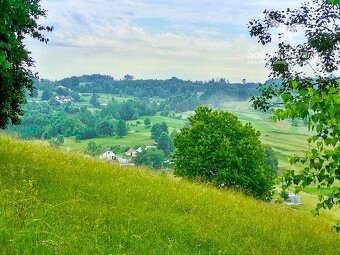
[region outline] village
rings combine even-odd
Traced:
[[[136,148],[138,149],[131,148],[127,151],[125,153],[124,157],[114,153],[114,152],[110,150],[106,150],[100,157],[101,160],[114,163],[119,163],[120,166],[134,166],[133,159],[137,157],[139,153],[141,153],[145,150],[152,149],[156,149],[156,146],[145,146],[144,148],[140,147]]]

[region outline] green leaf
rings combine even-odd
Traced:
[[[0,52],[0,67],[4,68],[2,69],[7,69],[11,67],[11,63],[9,61],[8,62],[6,58],[7,56],[6,52]]]
[[[292,82],[292,86],[294,89],[298,88],[299,84],[296,80],[293,80]]]

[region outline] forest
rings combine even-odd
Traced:
[[[233,84],[227,83],[225,79],[213,79],[207,82],[198,81],[194,82],[172,78],[168,80],[133,80],[129,79],[115,80],[110,76],[97,74],[66,78],[58,81],[52,81],[44,79],[35,80],[35,89],[31,94],[31,99],[24,107],[25,114],[20,126],[11,126],[10,130],[17,132],[24,139],[35,138],[49,139],[62,135],[66,137],[75,136],[80,140],[104,136],[117,135],[117,124],[119,120],[127,121],[136,120],[143,116],[153,116],[158,112],[163,116],[167,116],[175,118],[181,118],[181,112],[193,111],[198,105],[211,105],[215,107],[227,100],[249,100],[251,96],[258,94],[256,83],[241,83]],[[106,94],[106,99],[101,98],[101,94]],[[118,102],[115,97],[123,99]]]

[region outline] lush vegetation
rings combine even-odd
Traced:
[[[307,119],[309,129],[316,132],[307,140],[310,144],[309,149],[304,156],[297,155],[291,158],[291,164],[299,164],[302,171],[287,171],[283,188],[287,190],[287,186],[294,186],[297,192],[311,185],[317,185],[318,189],[331,188],[332,192],[325,196],[320,193],[320,201],[315,209],[317,214],[321,208],[330,209],[334,206],[340,206],[340,128],[339,124],[340,114],[340,87],[339,80],[336,76],[340,62],[339,56],[340,42],[339,32],[340,6],[324,0],[314,0],[304,4],[297,10],[278,11],[274,10],[264,12],[265,16],[264,20],[254,20],[250,22],[251,35],[259,38],[259,42],[266,44],[271,42],[273,35],[270,28],[274,26],[281,26],[287,29],[294,27],[300,28],[305,40],[294,45],[283,38],[284,33],[278,33],[278,51],[268,59],[268,66],[271,71],[271,78],[280,78],[280,85],[266,84],[260,86],[261,96],[253,98],[254,107],[267,110],[273,106],[272,98],[279,96],[283,107],[274,109],[274,120],[280,120],[291,118]],[[309,68],[311,75],[300,67]]]
[[[62,152],[30,142],[22,142],[1,136],[0,141],[0,180],[1,184],[0,203],[0,254],[94,254],[98,253],[111,254],[261,254],[339,254],[340,241],[339,236],[331,230],[331,224],[321,218],[316,218],[307,213],[291,210],[279,205],[264,203],[231,191],[219,190],[209,186],[198,185],[181,180],[173,180],[167,177],[155,175],[147,171],[125,168]]]
[[[250,83],[245,84],[241,83],[230,83],[224,79],[213,79],[207,82],[199,81],[187,81],[179,79],[175,77],[167,80],[134,80],[128,79],[120,80],[116,80],[112,77],[104,75],[95,74],[93,75],[86,75],[78,77],[70,77],[54,82],[44,79],[35,81],[36,89],[49,91],[53,93],[55,87],[62,86],[74,91],[82,93],[103,93],[124,96],[132,96],[142,98],[158,97],[167,99],[172,97],[181,96],[189,96],[199,92],[207,94],[202,95],[202,99],[207,101],[213,96],[221,94],[237,99],[246,99],[256,94],[257,94],[256,83]],[[68,90],[64,90],[64,93],[69,93]]]
[[[139,152],[137,156],[134,160],[134,163],[139,166],[141,165],[145,165],[150,167],[153,169],[160,169],[165,166],[165,162],[164,164],[165,158],[165,153],[161,150],[153,148],[147,150],[143,150],[140,154]]]
[[[186,177],[190,179],[213,182],[216,186],[225,187],[238,187],[250,194],[269,201],[272,197],[274,180],[275,178],[272,167],[266,166],[265,161],[266,156],[264,147],[259,140],[260,133],[255,131],[250,124],[243,125],[235,116],[230,113],[222,111],[213,111],[206,107],[198,107],[194,115],[189,118],[190,126],[182,129],[180,134],[177,135],[174,142],[176,150],[174,155],[175,173],[177,175]]]
[[[5,128],[9,123],[18,124],[20,121],[20,117],[23,113],[21,107],[26,99],[26,94],[27,90],[33,92],[33,84],[32,79],[35,75],[31,69],[34,65],[34,61],[24,43],[25,38],[32,38],[46,43],[49,40],[43,35],[44,31],[52,31],[51,27],[38,24],[38,19],[46,16],[46,11],[41,8],[39,1],[28,1],[2,0],[1,5],[0,18],[1,22],[0,27],[0,128]]]

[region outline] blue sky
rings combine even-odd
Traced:
[[[50,42],[46,45],[28,39],[27,45],[36,61],[36,68],[42,78],[59,79],[67,76],[97,73],[108,74],[118,79],[128,73],[142,79],[152,78],[165,79],[174,76],[185,79],[198,80],[207,80],[214,77],[223,77],[235,82],[245,78],[250,81],[264,81],[269,73],[264,67],[263,59],[267,51],[273,51],[272,46],[263,47],[257,43],[256,39],[250,38],[247,27],[249,19],[260,17],[264,9],[283,9],[295,7],[299,1],[293,0],[280,1],[266,0],[251,1],[211,0],[127,0],[123,1],[115,0],[43,0],[41,5],[48,10],[48,19],[40,21],[46,24],[53,25],[55,29],[49,36]]]

